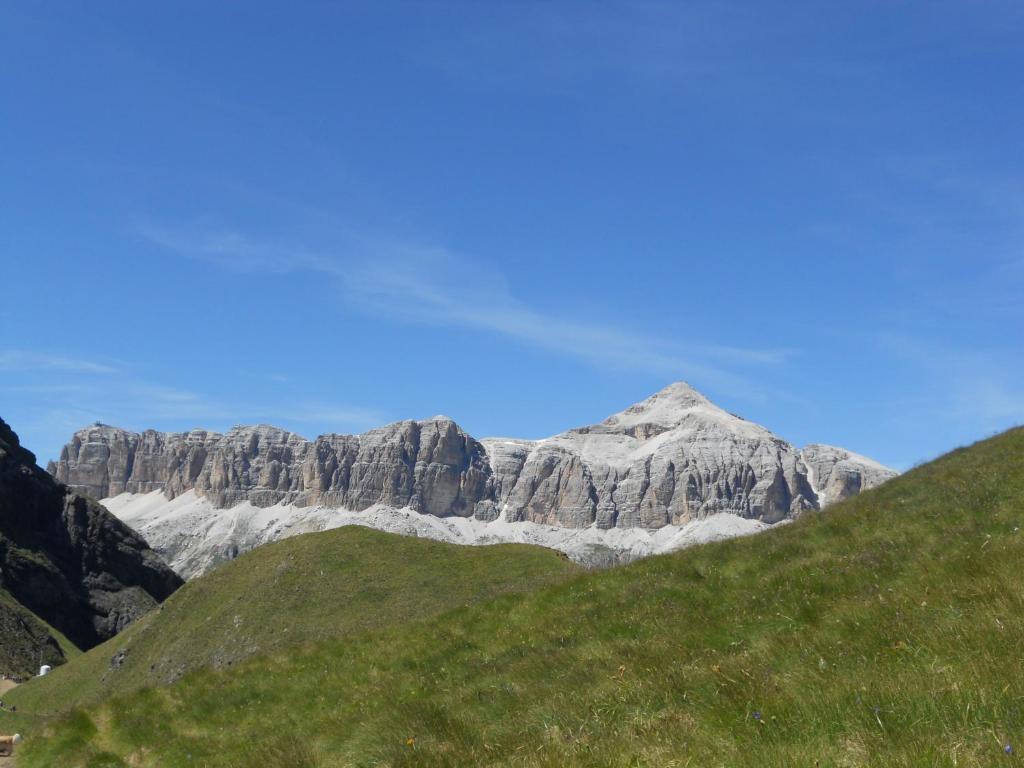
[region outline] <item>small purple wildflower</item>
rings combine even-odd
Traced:
[[[1008,755],[1012,755],[1014,752],[1014,750],[1011,744],[1007,743],[1004,747],[1003,752]]]
[[[760,711],[755,710],[752,714],[752,717],[757,721],[761,721],[762,717],[762,715]]]

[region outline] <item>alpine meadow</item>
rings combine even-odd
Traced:
[[[1014,0],[878,2],[786,0],[349,0],[140,3],[11,0],[0,5],[3,169],[0,192],[0,768],[1024,768],[1024,27],[1024,4]]]

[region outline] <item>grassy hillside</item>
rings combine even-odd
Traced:
[[[91,703],[115,693],[123,694],[141,686],[170,683],[192,670],[202,668],[230,668],[249,656],[298,651],[303,647],[369,629],[420,619],[506,592],[542,587],[575,574],[579,569],[561,554],[537,547],[514,545],[474,548],[382,533],[368,528],[348,527],[326,532],[295,537],[263,546],[185,585],[165,603],[114,638],[88,652],[74,664],[55,671],[42,685],[28,685],[17,693],[23,709],[40,715],[64,708],[67,702]]]
[[[536,592],[504,596],[429,618],[384,625],[311,647],[301,654],[279,654],[218,673],[190,675],[169,687],[142,690],[77,711],[29,737],[18,768],[41,766],[422,766],[951,766],[1018,765],[1024,741],[1024,430],[1016,430],[940,459],[842,505],[759,536],[714,544],[604,572],[583,574]],[[57,678],[23,687],[25,705],[62,694]]]
[[[0,589],[0,672],[17,677],[28,677],[37,673],[40,664],[61,665],[69,658],[77,655],[81,652],[61,634],[20,604],[6,590]]]

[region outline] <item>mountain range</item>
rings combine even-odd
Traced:
[[[723,410],[682,381],[594,425],[575,428],[546,439],[473,438],[449,417],[402,421],[358,435],[325,434],[311,441],[294,433],[267,425],[237,427],[224,434],[201,430],[180,433],[132,432],[98,423],[76,432],[49,470],[59,482],[99,500],[124,521],[140,532],[179,574],[190,578],[265,542],[300,533],[354,524],[461,543],[527,542],[557,548],[584,564],[605,565],[717,538],[756,532],[851,496],[894,477],[897,472],[847,450],[817,443],[799,449],[766,429]]]

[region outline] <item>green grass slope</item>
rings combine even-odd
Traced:
[[[361,631],[427,617],[509,591],[539,588],[572,575],[580,569],[559,553],[537,547],[518,545],[472,548],[388,534],[362,527],[347,527],[325,532],[300,536],[265,545],[182,587],[160,607],[119,634],[46,678],[21,688],[16,697],[24,710],[43,715],[65,708],[68,702],[93,703],[112,694],[122,694],[144,685],[167,684],[198,668],[228,668],[251,656],[296,651],[308,645]]]
[[[67,659],[79,655],[80,651],[60,633],[19,603],[13,596],[0,587],[0,672],[19,678],[26,678],[36,674],[41,663],[55,666],[63,664]]]
[[[603,572],[585,574],[528,594],[511,594],[429,618],[370,629],[293,654],[278,654],[214,674],[191,674],[170,687],[148,688],[70,714],[30,734],[18,766],[234,766],[631,766],[992,766],[1020,764],[1024,738],[1024,430],[1016,430],[942,458],[819,515],[749,538],[713,544]]]

